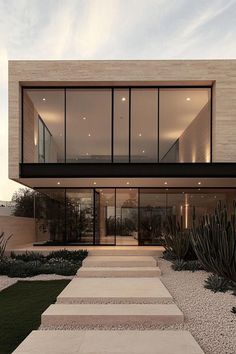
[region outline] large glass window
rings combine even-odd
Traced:
[[[111,123],[112,119],[111,89],[66,89],[66,160],[71,163],[84,162],[111,162]]]
[[[25,89],[23,95],[23,162],[28,163],[60,163],[65,161],[64,146],[64,89]]]
[[[141,245],[162,245],[162,230],[164,221],[166,217],[167,210],[166,199],[167,199],[165,190],[153,189],[140,189],[139,206],[139,239]]]
[[[96,189],[94,197],[95,199],[95,211],[94,215],[95,217],[95,244],[110,245],[115,245],[116,225],[116,221],[115,198],[115,189]]]
[[[168,88],[168,89],[159,89],[159,130],[159,162],[210,162],[210,124],[211,106],[210,102],[211,98],[211,91],[207,88]]]
[[[23,163],[103,163],[129,163],[182,163],[197,162],[206,163],[211,161],[211,88],[137,88],[100,88],[73,88],[49,89],[27,88],[23,90]]]
[[[94,237],[93,226],[94,215],[93,204],[93,189],[66,189],[66,220],[67,240],[68,242],[84,244],[93,244]]]
[[[35,198],[35,207],[36,229],[36,238],[38,242],[47,242],[51,243],[64,242],[66,241],[65,218],[65,189],[40,189],[37,194]]]
[[[157,162],[158,150],[157,140],[158,128],[158,90],[150,88],[146,89],[131,89],[131,162]]]
[[[114,158],[113,162],[129,162],[129,89],[115,89],[114,92]]]

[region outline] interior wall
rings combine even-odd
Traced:
[[[198,115],[188,127],[179,138],[179,162],[210,162],[210,123],[209,119],[210,115],[210,102],[208,102],[199,113]]]
[[[26,92],[25,92],[23,96],[23,115],[24,119],[23,126],[24,131],[23,138],[23,145],[24,161],[25,163],[38,162],[38,113],[35,109],[34,105],[29,97]]]

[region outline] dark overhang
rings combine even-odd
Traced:
[[[171,178],[192,178],[196,177],[217,178],[236,178],[236,163],[155,163],[63,163],[25,163],[20,165],[20,177],[25,178],[106,178],[162,178],[166,177]]]

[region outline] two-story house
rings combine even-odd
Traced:
[[[139,60],[135,61],[9,61],[9,177],[38,191],[35,201],[36,241],[41,244],[150,245],[160,244],[161,229],[166,215],[175,215],[184,228],[190,228],[193,219],[214,209],[219,200],[230,206],[236,195],[236,60],[198,60],[156,61]]]

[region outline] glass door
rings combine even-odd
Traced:
[[[138,245],[138,189],[129,188],[123,189],[117,189],[116,192],[116,245]]]

